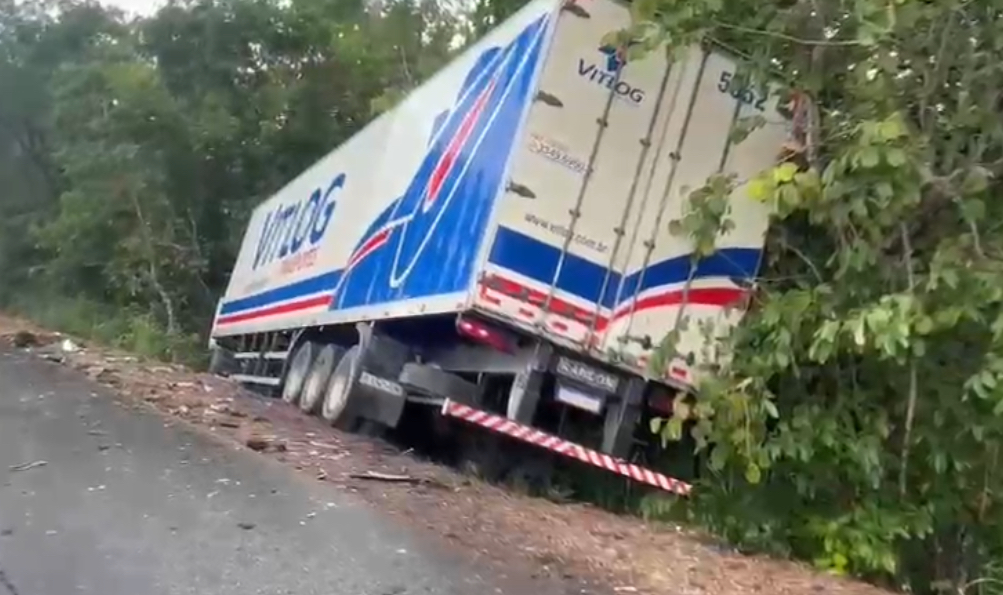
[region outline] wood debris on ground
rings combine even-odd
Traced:
[[[16,472],[25,471],[36,468],[45,466],[48,464],[47,461],[41,460],[37,460],[39,461],[34,461],[16,465],[9,467],[10,472]]]
[[[417,484],[423,482],[422,478],[413,477],[408,475],[390,474],[371,471],[367,471],[362,473],[350,473],[348,477],[356,479],[380,481],[394,483],[406,483]]]
[[[475,551],[510,572],[521,568],[531,573],[588,578],[617,593],[692,595],[817,595],[888,595],[887,591],[865,584],[817,573],[804,565],[761,557],[744,556],[717,545],[701,533],[676,526],[657,526],[581,504],[559,504],[543,499],[526,497],[483,483],[398,450],[381,441],[340,433],[283,402],[251,395],[225,379],[192,372],[181,366],[147,362],[133,356],[73,341],[76,351],[60,349],[65,338],[26,322],[0,315],[0,344],[25,349],[79,371],[109,388],[123,403],[151,408],[206,430],[206,434],[278,459],[314,478],[357,494],[403,522],[433,533],[466,550]],[[399,469],[400,473],[385,473],[374,469]],[[425,486],[450,487],[430,490]]]

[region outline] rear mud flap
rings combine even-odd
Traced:
[[[348,418],[361,418],[376,422],[390,428],[396,427],[401,419],[406,401],[406,394],[403,387],[396,382],[376,375],[363,369],[358,378],[355,387],[356,394],[350,400],[345,412]]]

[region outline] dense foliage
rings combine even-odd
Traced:
[[[1003,483],[998,460],[1003,431],[1003,236],[994,199],[1003,165],[1003,122],[1000,117],[1003,35],[1000,0],[639,0],[635,4],[637,51],[665,51],[708,36],[748,54],[751,81],[769,75],[806,101],[794,102],[801,136],[788,161],[747,184],[747,190],[776,208],[763,274],[752,295],[751,315],[731,340],[733,366],[656,429],[669,441],[690,432],[709,456],[697,495],[683,512],[740,545],[794,555],[826,568],[917,590],[991,591],[1003,576]],[[0,2],[0,306],[19,308],[52,323],[164,357],[192,355],[223,287],[250,209],[436,69],[455,51],[523,3],[519,0],[442,1],[428,0],[191,0],[173,3],[150,17],[132,18],[84,1]],[[692,212],[673,231],[690,235],[706,255],[727,219],[727,190],[742,181],[721,179],[692,194]],[[665,513],[664,503],[646,502],[648,513]]]
[[[1003,242],[996,199],[1003,165],[1003,122],[1000,117],[1003,37],[1002,3],[992,0],[801,0],[761,3],[732,0],[645,0],[635,3],[635,35],[676,46],[697,38],[714,38],[748,54],[749,81],[780,80],[791,97],[798,137],[789,159],[748,183],[747,191],[772,205],[776,214],[768,241],[766,266],[751,298],[751,315],[734,336],[730,374],[703,388],[693,406],[678,408],[675,419],[656,428],[670,440],[687,431],[708,448],[710,471],[692,513],[739,543],[776,548],[808,558],[823,568],[868,576],[915,590],[999,591],[1003,556],[1003,479],[999,456],[1003,430]],[[694,195],[683,229],[700,246],[722,228],[730,180],[714,180]]]
[[[270,0],[213,0],[172,3],[149,18],[132,18],[88,1],[0,2],[0,302],[21,307],[55,323],[162,355],[183,356],[198,333],[204,331],[225,282],[251,208],[349,136],[408,89],[436,70],[449,56],[497,19],[506,3],[479,3],[470,15],[448,2],[387,1],[376,5],[359,0],[274,2]]]

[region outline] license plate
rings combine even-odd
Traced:
[[[570,379],[578,381],[601,390],[608,394],[612,394],[616,392],[618,386],[619,380],[616,376],[589,365],[561,356],[558,359],[556,369],[557,373]]]

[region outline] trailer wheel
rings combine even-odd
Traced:
[[[619,458],[627,458],[634,446],[634,437],[641,414],[641,403],[645,386],[645,382],[638,378],[633,378],[626,383],[620,392],[620,399],[610,404],[605,414],[601,451]]]
[[[509,419],[527,425],[532,425],[541,397],[541,389],[545,375],[541,371],[530,369],[524,369],[517,374],[513,380],[506,405],[506,414]]]
[[[305,382],[310,371],[316,354],[317,346],[313,342],[304,341],[295,349],[283,378],[281,393],[281,399],[287,403],[294,404],[299,401]]]
[[[498,483],[503,479],[507,470],[508,462],[505,457],[507,451],[503,446],[500,436],[494,433],[481,431],[475,428],[465,428],[460,435],[461,467],[464,472],[475,476],[491,483]]]
[[[235,368],[235,360],[229,351],[219,346],[215,346],[211,348],[208,372],[213,375],[220,376],[228,376]]]
[[[358,379],[361,373],[361,348],[357,345],[345,351],[330,377],[321,410],[321,415],[330,425],[343,424],[346,420],[341,419],[356,389]]]
[[[346,351],[343,347],[337,345],[329,344],[322,347],[314,360],[302,391],[299,404],[301,410],[309,414],[317,412],[324,399],[326,388],[330,380],[331,374]]]
[[[511,454],[512,461],[505,474],[505,481],[528,493],[543,494],[552,487],[554,468],[554,457],[547,451],[541,451],[536,447],[532,447],[532,452],[522,448]]]

